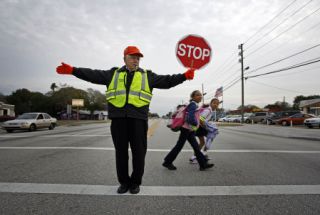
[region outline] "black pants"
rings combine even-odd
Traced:
[[[207,162],[204,156],[201,152],[199,148],[198,143],[195,137],[195,133],[194,132],[184,128],[181,128],[181,130],[179,138],[175,146],[174,147],[165,158],[165,163],[169,164],[173,162],[176,158],[179,153],[182,149],[186,141],[187,139],[194,151],[196,157],[200,166],[203,167],[206,163]]]
[[[116,163],[117,175],[119,183],[128,185],[133,184],[140,185],[142,181],[142,177],[144,173],[145,157],[147,149],[147,136],[148,124],[146,120],[137,119],[131,118],[118,118],[112,119],[111,126],[111,131],[113,142],[115,147]],[[132,153],[132,164],[133,170],[131,176],[129,176],[129,166],[128,168],[129,156],[128,152],[129,142]]]

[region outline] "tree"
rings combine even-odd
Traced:
[[[30,100],[31,96],[31,92],[27,89],[22,88],[24,89],[19,89],[12,93],[11,95],[7,96],[7,100],[9,104],[11,104],[15,105],[15,113],[19,115],[25,112],[30,112],[31,110],[31,105],[32,105]]]
[[[88,102],[89,100],[88,109],[90,110],[91,114],[96,110],[105,110],[106,106],[106,102],[105,95],[103,95],[100,91],[96,90],[91,89],[93,88],[88,88],[87,90]]]
[[[52,93],[54,93],[56,88],[57,88],[59,87],[55,84],[57,83],[52,83],[50,87],[50,88],[52,91]]]
[[[264,107],[264,108],[268,108],[271,111],[275,112],[280,111],[291,110],[292,108],[290,104],[286,102],[282,101],[277,101],[273,104],[269,104]]]
[[[250,105],[245,105],[244,108],[244,112],[253,112],[259,110],[257,111],[261,110],[258,106],[249,104]],[[241,107],[240,105],[237,109],[237,110],[241,110],[242,105]]]
[[[0,92],[0,102],[2,102],[7,103],[6,96]]]
[[[66,109],[67,108],[67,104],[70,104],[71,106],[72,100],[73,99],[84,99],[84,106],[87,107],[88,107],[89,103],[88,99],[87,92],[83,90],[74,88],[72,87],[64,87],[66,88],[61,88],[53,94],[50,98],[50,111],[49,111],[52,115],[56,115],[58,113],[56,112],[61,112],[61,111]]]
[[[48,101],[49,101],[48,97],[39,92],[32,92],[27,89],[18,89],[10,95],[7,98],[8,103],[11,104],[15,105],[15,113],[19,115],[20,114],[27,112],[46,112],[48,108]]]

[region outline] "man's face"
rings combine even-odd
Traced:
[[[124,60],[125,64],[130,71],[135,71],[139,66],[140,56],[138,55],[126,55],[124,58]]]

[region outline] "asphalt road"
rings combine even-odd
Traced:
[[[320,141],[299,139],[248,132],[240,129],[222,127],[209,154],[215,167],[207,171],[199,171],[197,164],[189,164],[188,159],[193,154],[188,142],[174,163],[177,167],[178,171],[169,171],[161,166],[164,157],[175,143],[179,135],[165,127],[165,121],[151,121],[145,172],[140,195],[118,195],[113,145],[108,124],[96,124],[66,127],[58,127],[52,131],[44,130],[33,132],[17,132],[9,134],[0,131],[0,214],[189,214],[320,214]]]

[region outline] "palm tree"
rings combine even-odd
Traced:
[[[58,88],[58,86],[54,83],[52,83],[50,87],[50,88],[54,94],[56,88]]]

